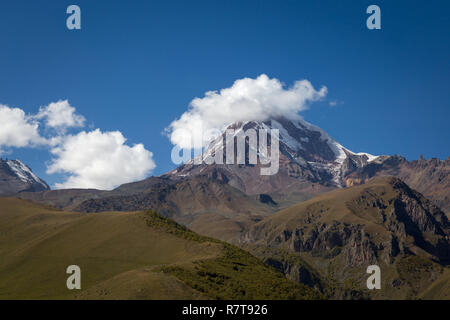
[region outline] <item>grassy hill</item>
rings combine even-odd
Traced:
[[[206,177],[195,176],[188,179],[172,180],[154,177],[138,182],[123,185],[114,190],[110,191],[71,189],[29,193],[20,193],[18,197],[35,202],[49,205],[69,211],[94,213],[110,211],[137,211],[149,209],[153,210],[180,223],[201,234],[227,241],[239,238],[243,230],[247,230],[248,226],[273,213],[277,209],[272,206],[261,202],[255,197],[249,196],[222,181],[210,179]]]
[[[279,272],[263,263],[248,253],[231,245],[199,235],[153,212],[105,212],[92,214],[66,212],[14,198],[0,198],[0,299],[238,299],[315,299],[321,297],[315,290],[288,280]],[[66,267],[73,264],[81,267],[81,290],[70,291],[66,287]]]

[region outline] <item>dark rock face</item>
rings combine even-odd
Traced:
[[[275,206],[278,204],[273,200],[271,196],[266,194],[260,194],[259,197],[259,201],[263,203],[268,204]]]
[[[271,266],[285,275],[289,279],[304,284],[321,292],[324,293],[325,285],[324,280],[318,272],[299,257],[290,254],[286,252],[271,251],[269,248],[269,251],[265,251],[263,255],[261,252],[256,252],[256,256],[260,257],[266,265]]]
[[[269,258],[264,260],[265,263],[273,267],[279,271],[283,273],[290,279],[294,281],[302,283],[310,287],[320,289],[318,290],[322,291],[322,284],[320,279],[309,269],[301,264],[295,263],[290,263],[287,261],[281,262],[273,258]]]
[[[277,246],[282,245],[294,252],[309,252],[312,256],[330,259],[344,253],[348,266],[359,266],[374,263],[379,259],[383,259],[387,263],[391,263],[399,253],[408,254],[408,246],[404,241],[409,238],[414,239],[413,245],[427,252],[435,257],[437,261],[446,264],[450,261],[450,223],[445,214],[419,193],[411,189],[404,183],[397,179],[391,179],[390,186],[395,192],[393,196],[387,198],[383,195],[374,193],[369,191],[363,192],[357,197],[348,202],[347,206],[358,215],[364,218],[364,211],[376,213],[369,216],[370,220],[383,227],[388,237],[384,241],[376,240],[376,235],[369,231],[364,224],[333,220],[328,221],[310,216],[294,228],[290,225],[273,238],[272,244]],[[252,230],[258,234],[260,226],[256,225]],[[432,238],[425,236],[432,234]]]
[[[309,228],[305,227],[296,229],[292,234],[284,230],[283,235],[276,237],[274,241],[280,244],[285,243],[288,249],[294,252],[301,252],[308,253],[317,258],[332,259],[342,253],[345,255],[348,266],[358,266],[377,262],[379,251],[385,249],[379,247],[373,242],[369,233],[367,233],[361,225],[352,225],[335,221],[331,224],[323,223],[315,225],[308,231],[304,232]]]
[[[281,128],[286,130],[287,134],[297,142],[301,144],[301,148],[294,148],[295,144],[290,143],[283,139],[283,133],[281,133],[282,144],[280,145],[286,150],[280,150],[284,153],[291,155],[294,159],[299,157],[307,161],[314,162],[332,162],[336,159],[336,155],[328,143],[327,138],[324,137],[321,131],[313,129],[304,122],[300,121],[295,123],[286,119],[278,119],[276,120],[280,125],[271,126],[275,128]],[[269,121],[266,125],[271,125]]]
[[[399,178],[405,182],[410,187],[420,192],[448,214],[450,214],[450,158],[443,160],[434,158],[426,160],[422,157],[420,160],[408,161],[404,158],[400,156],[383,156],[370,163],[355,170],[350,170],[344,177],[344,185],[349,186],[356,185],[364,183],[373,177],[382,176],[394,176]]]
[[[0,196],[9,196],[17,194],[21,192],[35,192],[47,190],[50,190],[50,187],[41,179],[37,177],[33,174],[31,169],[18,160],[6,160],[0,159]]]

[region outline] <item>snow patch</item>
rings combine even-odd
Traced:
[[[48,188],[47,184],[35,175],[29,167],[24,164],[19,160],[6,160],[7,163],[10,168],[21,181],[28,183],[36,183],[40,184],[46,188]]]
[[[280,134],[280,138],[279,141],[283,143],[287,146],[292,150],[294,151],[298,151],[303,148],[300,142],[291,136],[285,128],[278,121],[274,120],[271,121],[273,129],[278,129]]]
[[[375,160],[380,156],[375,156],[368,153],[361,152],[359,153],[352,153],[360,156],[366,155],[364,156],[367,156],[368,160],[368,162],[370,162]]]

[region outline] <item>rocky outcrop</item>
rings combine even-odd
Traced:
[[[363,184],[373,177],[386,176],[394,176],[399,178],[403,181],[410,187],[420,192],[448,214],[450,214],[450,157],[444,160],[434,158],[425,160],[422,156],[419,160],[407,161],[404,157],[398,156],[382,156],[362,167],[349,171],[344,175],[343,182],[345,186],[350,186]]]
[[[298,215],[294,223],[283,221],[284,228],[280,226],[270,231],[272,220],[283,217],[283,211],[277,214],[274,218],[270,218],[255,225],[247,236],[247,241],[264,239],[264,235],[270,235],[268,246],[282,246],[294,252],[306,252],[315,257],[330,259],[343,254],[349,266],[367,265],[381,259],[388,263],[392,263],[394,257],[401,252],[405,254],[410,252],[409,246],[417,247],[427,252],[443,263],[448,263],[450,256],[450,225],[448,219],[444,213],[419,193],[411,189],[399,179],[387,178],[382,180],[386,184],[385,188],[377,189],[371,188],[378,182],[370,183],[365,187],[356,189],[356,194],[346,201],[340,197],[334,201],[345,201],[341,206],[345,209],[343,219],[339,220],[330,219],[330,213],[323,209],[313,211],[317,204],[308,206],[308,202],[298,206]],[[381,229],[382,238],[369,229],[374,224]],[[358,223],[352,222],[351,215],[358,218]],[[351,194],[354,189],[348,188],[345,193]],[[410,244],[409,239],[414,240]]]
[[[363,270],[370,265],[382,265],[384,269],[396,269],[399,262],[416,255],[425,261],[446,267],[450,262],[450,226],[447,215],[418,192],[411,189],[399,179],[391,177],[372,179],[367,184],[327,193],[280,212],[256,224],[241,239],[244,246],[270,248],[272,253],[265,258],[272,257],[274,251],[287,252],[308,261],[310,265],[316,265],[323,273],[329,273],[333,281],[341,282],[347,279],[357,279],[362,273],[355,274],[356,270]],[[288,275],[298,267],[286,258],[268,262]],[[397,279],[392,278],[391,283],[398,283]]]

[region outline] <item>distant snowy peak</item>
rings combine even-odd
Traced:
[[[29,167],[24,164],[19,160],[6,160],[6,163],[14,174],[22,181],[29,184],[37,184],[41,185],[44,189],[49,189],[49,187],[46,182],[41,179],[35,175]]]
[[[328,181],[332,186],[341,187],[345,185],[344,176],[379,158],[367,153],[356,153],[343,146],[322,129],[298,117],[294,119],[279,118],[266,121],[244,121],[233,123],[224,128],[222,135],[212,141],[203,153],[177,169],[169,173],[182,177],[194,174],[202,174],[207,168],[191,171],[194,166],[202,163],[202,159],[213,158],[217,151],[226,147],[224,142],[229,136],[229,129],[234,130],[234,137],[242,134],[249,135],[249,128],[257,131],[263,129],[269,132],[272,129],[277,129],[279,133],[280,170],[284,168],[288,175],[294,174],[292,165],[297,166],[296,172],[309,172],[305,175],[313,176],[316,181]],[[258,156],[262,156],[257,151]],[[256,146],[248,146],[254,148]]]
[[[306,161],[311,162],[328,163],[330,162],[343,163],[348,156],[355,156],[366,157],[367,163],[374,160],[378,157],[367,153],[355,153],[344,147],[330,136],[322,129],[300,118],[293,120],[282,119],[274,119],[266,121],[249,121],[230,124],[226,129],[233,129],[236,135],[249,129],[253,129],[257,131],[261,129],[269,130],[278,128],[279,132],[280,151],[290,158],[295,159],[301,158]],[[222,138],[225,138],[225,132],[222,137],[210,144],[210,146],[204,153],[208,154],[222,147]]]
[[[13,196],[23,192],[36,192],[50,190],[50,188],[47,183],[35,175],[30,168],[19,160],[10,160],[6,159],[4,160],[0,158],[0,196]]]

